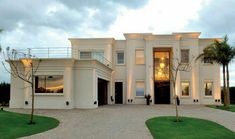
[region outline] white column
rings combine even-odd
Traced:
[[[72,67],[67,67],[65,68],[64,77],[64,81],[65,97],[65,103],[64,101],[65,105],[67,100],[69,103],[68,107],[66,104],[66,108],[73,108],[74,106],[74,92],[73,85],[74,81],[73,76],[73,71]]]
[[[153,68],[154,70],[153,63],[153,47],[151,46],[145,46],[145,66],[146,64],[145,68],[146,72],[145,84],[145,88],[146,94],[150,94],[151,96],[151,98],[153,102],[152,104],[154,104],[154,81]]]

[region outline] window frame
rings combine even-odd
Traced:
[[[180,49],[180,62],[183,63],[188,64],[190,61],[190,49]],[[188,61],[186,62],[182,62],[182,51],[188,51]]]
[[[181,92],[180,94],[182,98],[187,98],[191,97],[191,84],[189,80],[184,80],[182,81],[181,82],[180,86]],[[186,96],[182,94],[183,88],[182,87],[182,83],[188,83],[189,87],[188,90],[189,94]]]
[[[58,74],[54,75],[35,75],[34,78],[34,94],[37,95],[64,95],[65,91],[64,93],[65,89],[64,91],[65,88],[64,83],[64,75]],[[39,76],[44,76],[45,79],[47,79],[47,77],[52,76],[62,76],[62,81],[63,79],[62,83],[63,87],[63,92],[58,92],[54,93],[48,92],[36,92],[36,77],[38,77]],[[45,83],[45,88],[47,85],[45,81]]]
[[[212,80],[205,80],[203,86],[204,97],[209,98],[213,97],[214,93],[214,84]],[[211,92],[212,90],[211,95],[206,95],[205,87],[205,83],[211,83],[212,84],[211,87]]]
[[[146,89],[145,85],[145,81],[143,80],[136,80],[135,84],[135,97],[138,98],[144,98],[144,97],[146,93],[145,89]],[[137,93],[136,94],[137,88],[137,83],[143,83],[143,87],[144,85],[143,90],[144,91],[143,96],[138,96],[136,95]]]
[[[87,60],[92,59],[92,51],[88,51],[84,50],[85,51],[79,51],[79,59],[82,60]],[[81,58],[81,53],[84,53],[82,52],[86,53],[90,53],[90,58]]]
[[[124,50],[117,50],[116,53],[116,65],[125,65],[125,54]],[[119,53],[123,53],[123,63],[118,63],[118,55]]]
[[[141,48],[137,48],[139,49],[135,49],[135,64],[138,65],[145,65],[145,50]],[[137,63],[137,51],[143,51],[143,63]]]

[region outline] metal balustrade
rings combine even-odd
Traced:
[[[80,51],[79,49],[73,49],[70,47],[52,47],[50,48],[36,48],[18,49],[14,49],[10,52],[11,54],[11,58],[15,60],[21,59],[24,58],[54,58],[52,59],[61,58],[73,58],[81,60],[85,60],[83,59],[80,59],[79,55]],[[104,57],[100,55],[93,55],[93,53],[89,59],[85,59],[88,60],[89,60],[93,59],[98,61],[102,63],[110,68],[112,68],[112,63],[109,61]],[[92,53],[92,51],[90,52]]]

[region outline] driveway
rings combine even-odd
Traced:
[[[150,133],[145,125],[145,121],[150,118],[158,116],[163,116],[174,115],[175,113],[174,105],[153,105],[149,106],[143,105],[108,105],[106,106],[102,106],[96,109],[90,109],[82,110],[84,109],[62,110],[36,110],[36,114],[49,116],[57,118],[60,122],[60,125],[56,128],[43,133],[41,133],[31,136],[24,138],[31,139],[95,139],[121,139],[119,138],[128,139],[151,139],[152,137]],[[235,113],[220,110],[209,108],[199,105],[181,105],[179,109],[181,116],[195,117],[209,120],[214,121],[222,125],[235,132]],[[29,110],[21,109],[8,109],[11,111],[29,113]]]

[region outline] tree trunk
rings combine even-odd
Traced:
[[[227,63],[226,67],[226,71],[227,83],[227,100],[229,106],[230,104],[230,93],[229,86],[230,88],[229,83],[229,68]]]
[[[226,83],[225,74],[225,65],[223,65],[223,88],[224,102],[224,107],[228,107],[227,93]]]
[[[31,111],[30,120],[29,124],[34,124],[33,120],[34,112],[34,80],[33,69],[33,65],[31,65],[32,67],[31,71],[32,69],[31,73],[32,71],[31,75],[32,73],[31,79],[32,77],[31,81],[32,80],[31,86],[32,96],[32,104]]]
[[[175,101],[176,115],[176,122],[179,122],[179,117],[178,110],[177,101],[177,97],[175,87],[176,82],[175,84],[175,82],[173,83],[173,87],[174,93],[173,91]]]
[[[178,109],[177,102],[177,98],[176,100],[177,96],[175,96],[175,101],[176,113],[176,122],[180,122],[179,121]]]

